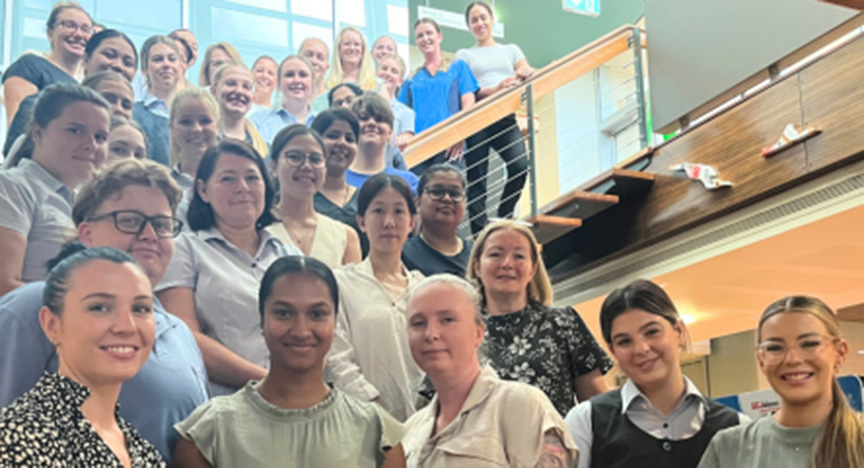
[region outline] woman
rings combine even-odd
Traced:
[[[387,100],[391,105],[395,118],[394,134],[393,143],[399,151],[403,151],[415,133],[415,123],[416,115],[412,109],[399,101],[397,97],[404,80],[406,66],[403,59],[397,55],[386,55],[380,59],[378,64],[377,75],[383,82],[379,89],[379,94]]]
[[[404,458],[398,444],[402,434],[402,426],[377,405],[355,399],[337,388],[330,388],[324,380],[324,363],[334,336],[338,311],[338,288],[332,271],[324,264],[312,257],[290,256],[275,261],[263,276],[259,294],[260,321],[270,354],[270,371],[262,381],[249,383],[234,395],[216,398],[198,408],[187,420],[176,426],[183,439],[178,445],[175,462],[181,468],[220,466],[272,466],[276,460],[286,466],[309,467],[355,467],[404,466]]]
[[[329,48],[325,42],[317,38],[306,38],[301,45],[298,54],[306,58],[312,66],[315,71],[316,79],[313,85],[313,91],[310,97],[312,108],[316,113],[324,110],[329,107],[327,100],[327,88],[325,84],[325,78],[329,69]]]
[[[146,158],[147,150],[146,138],[140,126],[135,122],[119,116],[112,116],[108,141],[108,145],[107,164],[120,160],[129,158],[140,159]]]
[[[373,44],[372,51],[372,57],[377,65],[379,66],[384,57],[398,55],[397,44],[393,38],[387,35],[383,35],[378,37]]]
[[[279,132],[273,142],[271,164],[279,182],[281,192],[276,210],[282,223],[275,223],[270,231],[286,245],[294,245],[305,255],[313,257],[334,268],[344,264],[358,263],[362,260],[359,240],[357,234],[351,227],[316,212],[314,208],[314,198],[325,182],[327,153],[323,142],[316,131],[295,123]]]
[[[610,293],[601,307],[600,322],[604,339],[628,380],[621,388],[596,396],[572,409],[566,417],[570,432],[581,452],[579,468],[602,467],[659,466],[674,468],[695,468],[713,436],[721,429],[750,421],[746,417],[703,396],[692,382],[681,372],[681,358],[688,345],[687,329],[670,298],[658,285],[646,280],[636,280]]]
[[[517,222],[504,220],[490,224],[479,235],[472,250],[468,270],[468,279],[474,281],[480,288],[486,322],[485,355],[502,378],[526,382],[543,390],[563,417],[573,407],[577,399],[582,401],[608,390],[603,376],[612,366],[612,362],[594,338],[576,311],[570,307],[552,307],[552,290],[540,252],[540,248],[529,227]]]
[[[57,253],[64,242],[74,236],[74,226],[71,219],[72,204],[76,187],[90,177],[95,169],[102,164],[106,156],[110,119],[108,102],[93,90],[75,84],[57,84],[45,89],[36,104],[29,134],[33,142],[32,154],[20,161],[14,169],[0,172],[0,259],[0,296],[26,283],[44,279],[47,273],[45,263]]]
[[[470,201],[468,206],[472,233],[477,234],[486,224],[486,196],[488,161],[493,148],[506,164],[507,177],[497,212],[499,218],[507,218],[512,216],[527,178],[528,172],[527,152],[522,134],[517,124],[515,114],[510,114],[468,138],[465,159],[469,184],[468,196]],[[534,72],[518,45],[497,44],[492,34],[495,17],[490,6],[483,1],[470,3],[465,13],[466,23],[477,41],[474,47],[459,50],[455,57],[466,62],[477,79],[478,84],[477,99],[481,100],[495,93],[520,84],[532,76]]]
[[[419,366],[427,373],[437,391],[431,403],[408,420],[402,442],[409,467],[443,468],[478,467],[574,467],[578,453],[564,422],[542,392],[523,383],[501,381],[492,369],[479,364],[478,349],[483,342],[484,326],[479,307],[480,298],[472,285],[463,279],[442,273],[423,280],[412,292],[407,311],[407,327],[411,353]]]
[[[242,64],[243,60],[241,55],[234,46],[226,42],[218,42],[207,47],[203,61],[201,65],[199,74],[198,85],[203,88],[207,88],[212,86],[214,82],[214,76],[217,70],[225,63],[232,62]]]
[[[244,141],[250,144],[261,154],[267,154],[268,148],[267,144],[253,124],[246,117],[253,105],[254,77],[251,71],[241,63],[229,62],[221,66],[213,75],[211,89],[219,105],[220,136]]]
[[[272,210],[274,190],[262,158],[246,143],[235,140],[224,140],[206,151],[200,163],[196,177],[194,194],[189,208],[188,219],[192,232],[182,234],[177,238],[175,253],[162,280],[155,290],[165,308],[182,319],[191,329],[202,352],[214,396],[232,393],[250,381],[265,378],[268,352],[260,331],[260,319],[256,316],[258,284],[267,267],[278,258],[298,250],[287,248],[265,228],[274,222]]]
[[[108,246],[83,251],[63,261],[52,270],[46,282],[44,296],[45,302],[40,312],[40,322],[45,333],[57,349],[60,364],[56,373],[45,373],[32,389],[0,412],[0,466],[166,466],[156,449],[117,413],[117,400],[122,384],[135,376],[150,354],[155,337],[154,301],[148,277],[129,255]]]
[[[339,34],[337,38],[336,51],[332,58],[331,71],[325,82],[326,88],[332,88],[339,84],[346,82],[357,83],[363,90],[375,90],[377,86],[375,75],[374,64],[369,54],[366,43],[366,39],[360,31],[352,27],[345,27]]]
[[[141,54],[142,70],[147,80],[147,93],[143,100],[134,103],[133,118],[144,128],[149,144],[148,157],[168,167],[170,163],[169,152],[169,124],[170,110],[169,106],[184,79],[182,71],[183,65],[180,52],[176,42],[167,36],[156,35],[147,39],[142,48]]]
[[[423,373],[411,357],[406,335],[401,331],[406,329],[405,309],[409,292],[423,277],[419,272],[407,270],[401,260],[401,250],[409,234],[414,229],[416,211],[410,189],[403,179],[389,174],[379,174],[369,179],[360,190],[358,205],[358,223],[370,240],[370,253],[361,264],[344,266],[335,272],[340,292],[340,308],[343,312],[338,319],[338,333],[328,364],[337,387],[362,400],[378,402],[392,415],[402,422],[416,411],[416,395],[423,378]]]
[[[280,65],[277,83],[282,96],[280,106],[262,110],[254,114],[250,118],[265,141],[272,141],[278,131],[287,126],[296,123],[301,123],[307,126],[314,120],[315,114],[310,105],[311,94],[316,75],[312,65],[304,57],[297,55],[291,55],[284,59]]]
[[[271,107],[272,103],[272,96],[276,86],[278,70],[278,65],[274,59],[267,55],[262,55],[253,63],[252,71],[254,78],[254,95],[253,99],[252,112]]]
[[[838,319],[830,307],[817,298],[805,296],[790,296],[770,304],[760,318],[757,335],[759,342],[756,355],[760,369],[780,399],[780,408],[775,414],[757,419],[749,424],[721,431],[713,438],[698,468],[732,467],[739,468],[778,466],[793,468],[850,468],[864,466],[864,426],[860,415],[851,408],[837,380],[840,367],[848,356],[849,346],[841,337]]]
[[[360,132],[358,144],[359,156],[346,172],[346,180],[351,186],[360,187],[370,176],[383,172],[401,177],[410,185],[412,191],[416,193],[418,178],[411,171],[397,169],[387,164],[388,150],[392,137],[394,117],[392,110],[386,100],[376,93],[366,93],[353,102],[352,109],[357,116],[360,123]]]
[[[52,50],[45,54],[25,53],[9,66],[3,74],[4,103],[6,110],[7,122],[12,122],[22,100],[29,95],[35,94],[49,85],[56,83],[76,83],[81,74],[86,53],[86,45],[92,34],[93,20],[79,4],[72,2],[59,2],[52,8],[46,23],[46,31]]]
[[[415,41],[424,57],[424,65],[400,88],[399,101],[413,109],[416,115],[415,130],[418,134],[457,113],[475,104],[475,93],[478,89],[477,82],[465,61],[444,59],[441,49],[443,35],[437,22],[429,18],[421,18],[414,25]],[[421,175],[429,165],[449,161],[460,161],[464,145],[461,141],[447,150],[432,157],[412,168],[414,174]]]
[[[178,92],[171,103],[170,124],[170,151],[172,170],[172,175],[184,192],[184,201],[177,215],[184,220],[194,189],[194,183],[198,168],[205,152],[216,144],[218,135],[219,121],[218,106],[210,93],[200,88],[190,86]]]
[[[472,241],[459,237],[458,232],[465,210],[465,181],[460,171],[451,165],[439,164],[430,167],[420,178],[418,185],[417,204],[421,222],[421,233],[409,239],[403,248],[402,259],[408,269],[421,271],[426,276],[441,273],[450,273],[464,278],[473,245]]]
[[[342,83],[332,88],[327,94],[329,108],[338,108],[340,107],[350,109],[354,101],[364,93],[362,89],[356,84],[348,82],[349,83]]]

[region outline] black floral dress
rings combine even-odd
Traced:
[[[577,312],[571,307],[552,307],[530,302],[523,310],[502,316],[485,315],[486,328],[483,352],[484,358],[497,372],[502,379],[518,381],[532,385],[542,390],[563,417],[575,404],[575,382],[577,377],[599,369],[604,375],[614,364],[597,342]]]
[[[0,410],[0,468],[16,467],[87,468],[122,468],[121,462],[95,431],[79,409],[91,393],[87,388],[68,378],[55,373],[45,373],[33,388],[16,400],[9,406]],[[166,467],[165,463],[156,449],[141,437],[133,427],[117,415],[117,421],[124,436],[133,468]]]

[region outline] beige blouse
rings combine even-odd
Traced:
[[[332,269],[336,269],[342,265],[347,246],[347,236],[346,225],[321,214],[317,214],[317,224],[309,256],[318,259]],[[268,230],[286,245],[297,246],[281,221],[270,226]]]

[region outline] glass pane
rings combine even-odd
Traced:
[[[366,23],[365,0],[339,0],[340,10],[340,22],[362,27],[366,27]]]
[[[409,29],[408,25],[409,21],[409,17],[408,8],[394,5],[387,4],[387,9],[388,30],[391,35],[409,36]]]
[[[217,38],[228,41],[256,42],[262,44],[287,47],[288,41],[287,22],[282,19],[214,7],[211,11],[211,37]]]
[[[333,5],[332,0],[291,0],[291,13],[294,15],[299,15],[331,22],[333,18]]]
[[[333,35],[332,28],[317,26],[301,22],[295,21],[291,23],[292,32],[292,50],[296,52],[299,51],[301,44],[305,39],[314,37],[320,39],[327,44],[328,49],[332,51],[333,41]]]
[[[265,9],[278,12],[287,12],[287,7],[286,0],[228,0],[232,3]]]

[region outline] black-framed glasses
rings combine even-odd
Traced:
[[[112,219],[115,227],[120,232],[137,236],[141,234],[149,222],[158,237],[163,238],[172,238],[178,236],[182,229],[183,222],[176,218],[168,216],[148,216],[136,210],[120,210],[92,216],[89,221],[94,222],[110,218]]]
[[[442,201],[447,194],[453,202],[462,202],[465,198],[464,189],[452,187],[445,187],[437,185],[424,187],[424,192],[433,200],[438,201]]]
[[[289,150],[284,155],[284,159],[289,166],[296,167],[302,166],[307,159],[311,167],[316,168],[321,168],[325,166],[325,158],[323,154],[317,153],[307,153],[309,154],[294,150]]]

